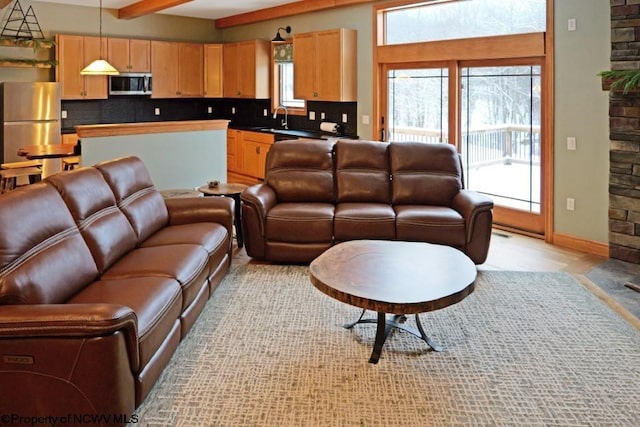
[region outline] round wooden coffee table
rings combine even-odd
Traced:
[[[200,192],[205,196],[224,196],[233,198],[235,203],[234,210],[234,223],[236,234],[237,243],[239,248],[243,248],[243,236],[241,218],[241,201],[240,196],[241,192],[248,187],[247,185],[235,183],[220,183],[215,187],[210,187],[207,185],[203,185],[196,190]]]
[[[375,343],[369,362],[378,363],[385,340],[393,328],[399,328],[423,340],[435,351],[442,351],[425,332],[417,314],[447,307],[460,301],[473,292],[476,276],[476,268],[473,262],[459,250],[447,246],[417,242],[362,240],[341,243],[330,248],[314,260],[309,266],[310,280],[317,289],[337,300],[363,309],[359,320],[343,326],[349,329],[360,323],[377,323]],[[417,330],[404,324],[406,314],[415,314]],[[372,310],[378,312],[377,319],[362,319],[366,310]]]

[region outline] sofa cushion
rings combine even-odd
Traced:
[[[182,289],[182,310],[189,306],[193,301],[203,285],[208,285],[207,280],[209,273],[209,256],[206,250],[198,245],[176,244],[177,245],[149,247],[134,249],[118,261],[101,276],[103,280],[147,277],[152,276],[176,279]]]
[[[90,252],[61,196],[54,187],[44,181],[14,190],[0,196],[0,277],[0,304],[51,304],[62,303],[98,277],[98,270]]]
[[[382,239],[391,240],[395,239],[395,231],[396,223],[395,212],[390,205],[381,203],[341,203],[336,206],[334,221],[334,235],[336,242],[359,239]]]
[[[323,203],[281,203],[272,208],[267,214],[265,229],[265,236],[267,241],[297,242],[295,243],[330,242],[333,240],[333,221],[335,208],[333,204]]]
[[[407,204],[426,205],[451,206],[453,198],[463,187],[461,162],[455,147],[449,144],[436,144],[416,142],[392,143],[389,148],[392,178],[392,204],[397,205]]]
[[[296,202],[334,203],[335,199],[332,149],[334,143],[322,140],[312,140],[310,141],[280,141],[273,144],[267,155],[266,166],[266,176],[265,181],[274,191],[279,203]]]
[[[124,213],[138,236],[138,242],[142,242],[158,230],[168,224],[168,212],[162,196],[155,188],[148,172],[144,164],[139,158],[132,156],[100,163],[95,166],[102,174],[114,193],[117,204]]]
[[[89,167],[50,176],[46,180],[56,187],[63,198],[91,251],[100,273],[104,272],[108,268],[117,260],[136,246],[137,242],[136,234],[126,217],[116,205],[114,194],[102,175],[97,169]]]
[[[396,236],[398,240],[415,241],[421,241],[431,243],[444,244],[460,248],[464,248],[466,242],[465,223],[464,218],[455,210],[447,207],[437,206],[399,205],[394,207],[396,214]]]
[[[86,304],[97,303],[116,304],[129,307],[136,314],[140,363],[139,367],[144,368],[168,335],[180,315],[182,303],[181,290],[177,281],[173,279],[160,277],[142,277],[112,280],[100,280],[91,284],[68,301],[69,304]]]
[[[209,256],[209,275],[213,274],[217,269],[226,255],[228,250],[228,234],[226,229],[223,225],[216,223],[195,223],[191,224],[185,224],[168,226],[155,233],[139,246],[143,248],[147,247],[162,246],[181,244],[192,244],[202,246],[207,252]]]
[[[340,140],[335,144],[336,181],[337,187],[337,199],[338,203],[346,202],[391,203],[391,193],[388,150],[390,144],[376,141]]]

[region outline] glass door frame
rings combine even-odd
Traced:
[[[462,141],[461,117],[462,113],[461,108],[462,102],[461,98],[462,86],[461,69],[469,67],[535,65],[541,67],[541,123],[540,210],[539,214],[497,205],[494,208],[494,224],[498,227],[540,236],[546,235],[550,201],[545,197],[548,180],[552,178],[549,169],[548,158],[549,144],[547,140],[549,133],[546,128],[549,122],[545,119],[549,102],[545,97],[549,95],[544,89],[547,71],[545,65],[545,58],[521,58],[478,60],[443,61],[410,62],[379,64],[378,93],[378,133],[380,141],[387,140],[388,135],[386,119],[388,104],[388,74],[390,70],[425,68],[448,68],[448,88],[449,92],[448,119],[448,140],[460,153]]]

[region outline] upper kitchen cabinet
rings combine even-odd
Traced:
[[[151,98],[201,97],[204,95],[203,69],[204,51],[202,44],[195,43],[151,41],[151,71],[153,75],[153,89]]]
[[[114,38],[108,38],[108,62],[121,72],[150,72],[151,68],[151,42],[149,40]]]
[[[81,70],[91,62],[102,57],[102,52],[107,53],[107,40],[99,37],[57,34],[56,39],[56,58],[58,62],[55,72],[56,80],[61,86],[61,98],[65,100],[90,99],[108,99],[107,76],[84,76],[80,74]]]
[[[204,47],[204,96],[207,98],[219,98],[223,97],[223,71],[222,67],[223,61],[223,45],[219,44],[206,44]]]
[[[264,99],[270,97],[269,86],[270,42],[262,40],[249,41],[225,44],[223,48],[223,91],[224,97],[233,98],[243,98]]]
[[[329,101],[348,102],[357,100],[357,34],[355,30],[345,28],[293,35],[294,87],[294,98],[316,101]]]

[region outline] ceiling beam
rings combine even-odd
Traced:
[[[139,1],[119,9],[118,10],[118,19],[131,19],[154,13],[165,9],[183,4],[194,0],[141,0]]]
[[[268,20],[324,10],[334,8],[364,3],[373,3],[375,0],[303,0],[281,5],[218,19],[215,22],[215,28],[226,28]]]

